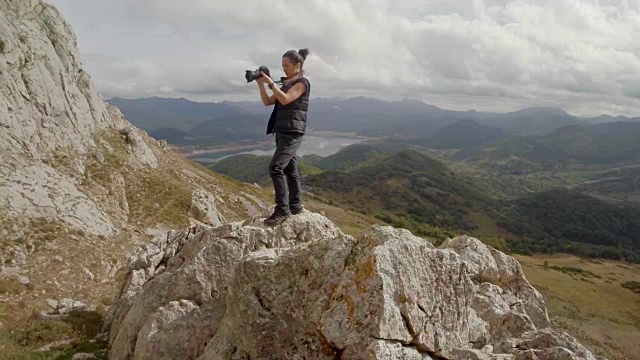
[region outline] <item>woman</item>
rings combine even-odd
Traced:
[[[293,50],[287,51],[282,58],[282,66],[286,77],[281,88],[276,87],[274,81],[264,73],[257,80],[261,98],[265,106],[275,105],[267,128],[267,134],[275,133],[276,143],[276,149],[269,166],[269,171],[274,186],[276,206],[274,212],[263,222],[268,226],[275,226],[283,221],[292,214],[297,214],[303,211],[301,200],[301,188],[297,165],[298,158],[296,153],[300,146],[306,129],[306,124],[310,90],[310,82],[304,77],[303,64],[309,52],[307,48],[297,51]],[[269,96],[263,84],[267,84],[273,94]]]

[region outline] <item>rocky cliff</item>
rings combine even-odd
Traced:
[[[293,217],[275,228],[265,228],[258,217],[214,227],[198,226],[157,237],[151,244],[143,246],[130,258],[127,277],[116,302],[111,308],[105,326],[109,341],[109,359],[496,359],[595,359],[592,354],[568,334],[552,329],[542,296],[527,282],[518,261],[472,238],[464,236],[448,240],[438,248],[402,229],[374,226],[357,238],[346,235],[326,217],[308,212]]]
[[[148,242],[158,231],[200,223],[218,225],[224,220],[236,220],[261,213],[267,206],[253,187],[237,184],[217,176],[170,151],[165,143],[157,142],[129,123],[118,109],[105,103],[94,88],[90,77],[82,67],[74,33],[56,8],[39,0],[2,0],[0,6],[0,173],[0,301],[11,304],[11,314],[29,314],[32,310],[46,308],[44,300],[70,296],[94,304],[110,296],[115,289],[114,280],[123,269],[122,259],[138,245]]]
[[[53,150],[68,146],[85,147],[91,144],[92,135],[99,129],[121,127],[125,125],[122,118],[109,113],[107,106],[96,92],[89,76],[82,68],[75,36],[56,8],[37,0],[10,0],[0,2],[0,97],[0,152],[3,157],[10,153],[26,154],[36,158]]]

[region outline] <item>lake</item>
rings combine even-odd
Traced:
[[[314,154],[325,157],[334,154],[339,150],[347,146],[367,140],[366,138],[356,137],[317,136],[305,135],[301,148],[297,152],[298,156],[302,156]],[[272,156],[275,150],[275,145],[260,149],[248,151],[226,152],[207,154],[201,154],[191,158],[192,160],[203,163],[213,163],[230,156],[241,154],[251,154],[259,156]]]

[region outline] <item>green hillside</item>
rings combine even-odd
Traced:
[[[249,183],[270,184],[269,169],[269,164],[271,160],[271,156],[258,156],[250,154],[241,154],[225,158],[213,164],[206,165],[215,172],[226,175],[238,180]],[[300,161],[299,166],[299,172],[302,177],[319,173],[322,170]]]
[[[569,126],[562,128],[537,139],[540,143],[565,154],[569,157],[584,163],[607,164],[640,159],[640,123],[634,122],[616,122],[589,126]]]
[[[320,193],[357,210],[378,215],[388,221],[408,221],[407,227],[411,227],[411,222],[422,224],[444,229],[475,229],[475,225],[466,219],[467,211],[485,203],[487,199],[481,190],[470,179],[458,177],[442,163],[418,152],[409,149],[386,154],[342,171],[327,171],[310,177],[306,180],[313,191]]]
[[[376,146],[368,144],[353,144],[342,149],[334,154],[315,161],[314,165],[319,168],[325,170],[342,170],[347,169],[366,161],[373,159],[382,153]]]
[[[512,242],[512,249],[524,252],[545,252],[550,253],[563,252],[586,256],[640,262],[640,207],[616,206],[590,196],[564,189],[554,189],[519,199],[511,204],[498,224],[510,232],[526,239]]]

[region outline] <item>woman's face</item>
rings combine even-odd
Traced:
[[[290,77],[296,74],[300,71],[300,64],[295,64],[287,57],[283,57],[282,60],[282,67],[286,77]]]

